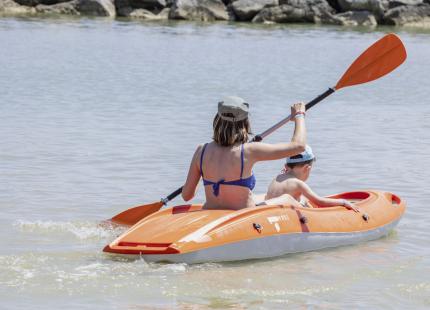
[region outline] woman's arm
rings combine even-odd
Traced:
[[[182,190],[182,197],[184,201],[188,201],[192,199],[195,195],[197,188],[197,186],[200,180],[201,175],[200,172],[199,161],[201,150],[202,152],[203,145],[199,145],[196,150],[191,161],[191,162],[187,178]]]
[[[304,117],[305,109],[304,103],[296,103],[291,108],[291,114],[295,123],[295,127],[293,136],[290,143],[285,143],[270,144],[262,143],[252,143],[247,147],[249,154],[249,158],[254,162],[268,160],[275,160],[293,156],[299,154],[305,150],[306,142],[306,130]]]
[[[309,201],[323,207],[342,206],[346,207],[348,209],[356,211],[354,212],[359,212],[359,210],[353,206],[350,202],[344,199],[334,199],[330,198],[322,197],[318,195],[314,192],[311,189],[305,182],[298,180],[297,181],[297,185],[302,195],[306,197]]]

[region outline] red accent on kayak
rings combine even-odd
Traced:
[[[349,200],[362,200],[367,199],[370,195],[370,194],[366,192],[361,191],[359,192],[353,192],[343,193],[342,195],[338,195],[340,196],[344,199]]]
[[[116,249],[112,248],[108,245],[104,247],[103,252],[119,254],[125,254],[138,255],[142,254],[146,255],[155,254],[176,254],[181,253],[176,249],[168,247],[164,249],[157,250],[143,249],[136,250],[130,249]]]
[[[189,211],[192,206],[193,205],[182,205],[180,206],[176,206],[172,208],[172,214],[174,214],[185,213]]]
[[[401,201],[401,199],[397,196],[393,194],[392,195],[391,200],[392,198],[392,204],[396,205],[400,205]]]
[[[171,245],[171,243],[150,243],[132,242],[120,242],[119,241],[118,246],[130,246],[134,247],[138,246],[155,247],[167,247]]]

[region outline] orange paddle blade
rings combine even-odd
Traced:
[[[144,205],[139,206],[128,209],[118,214],[111,219],[110,218],[110,222],[115,224],[122,225],[132,226],[133,225],[142,219],[153,213],[157,212],[164,205],[162,201],[155,203]]]
[[[388,34],[373,44],[356,59],[340,79],[335,87],[336,90],[345,87],[369,82],[388,74],[404,62],[407,56],[405,48],[402,42],[398,36],[394,34]]]

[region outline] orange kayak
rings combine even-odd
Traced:
[[[311,208],[276,205],[242,209],[237,211],[231,210],[204,210],[201,205],[183,205],[158,211],[141,220],[126,231],[115,240],[105,247],[103,251],[111,254],[142,257],[147,262],[174,262],[193,263],[233,261],[274,257],[294,253],[352,244],[376,239],[388,234],[398,223],[406,208],[404,201],[392,193],[373,190],[341,193],[329,197],[347,199],[360,209],[360,214],[340,206],[338,207],[322,208],[316,205]]]

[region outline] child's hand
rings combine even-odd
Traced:
[[[342,205],[349,210],[353,210],[355,212],[360,212],[360,210],[352,205],[348,200],[343,199]]]

